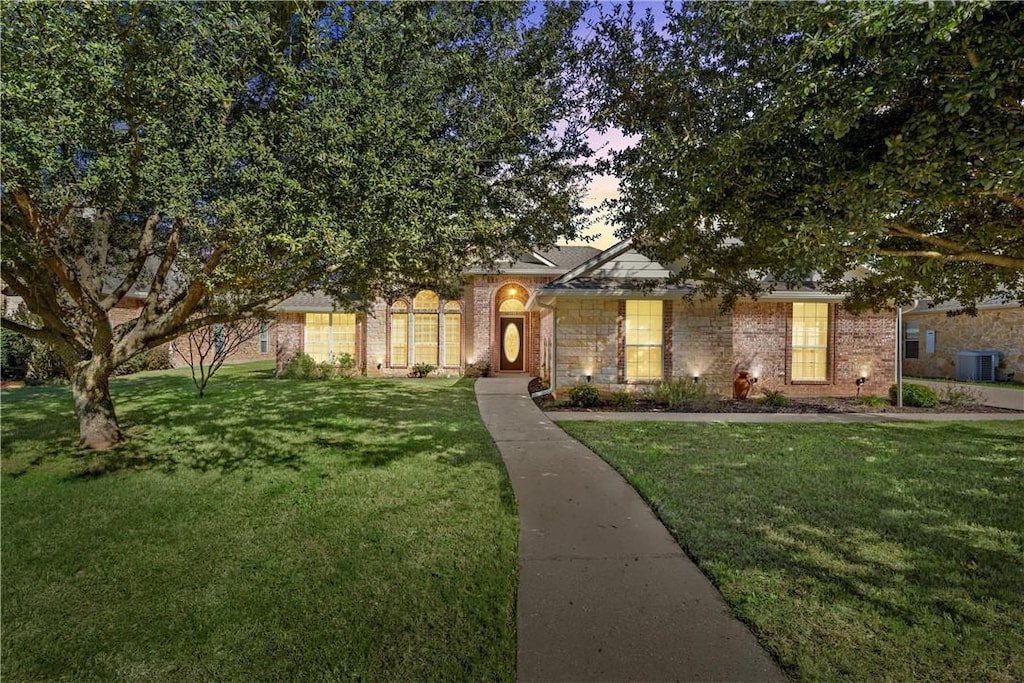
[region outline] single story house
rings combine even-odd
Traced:
[[[957,375],[957,358],[965,352],[996,352],[1000,359],[993,367],[995,380],[1004,381],[1008,378],[1017,383],[1024,383],[1024,307],[1019,300],[994,295],[978,303],[976,316],[961,314],[962,306],[956,301],[936,305],[929,300],[922,301],[911,311],[903,313],[904,335],[903,354],[904,374],[919,377],[955,379]],[[961,358],[961,363],[971,358]]]
[[[767,292],[757,300],[739,301],[731,312],[720,312],[718,302],[689,298],[687,285],[665,285],[666,268],[639,254],[627,240],[602,252],[590,247],[563,247],[533,252],[490,268],[467,270],[460,298],[447,300],[428,290],[389,302],[374,302],[367,315],[339,311],[329,297],[302,293],[281,304],[267,340],[275,346],[278,368],[300,351],[319,361],[349,353],[368,376],[405,376],[416,363],[432,364],[441,375],[460,375],[472,364],[488,363],[492,373],[525,373],[545,377],[557,390],[588,381],[604,388],[630,389],[676,377],[705,383],[712,392],[728,396],[736,372],[747,369],[763,386],[793,395],[852,395],[858,392],[884,394],[894,381],[897,337],[896,311],[853,315],[842,308],[843,297],[816,289],[812,283],[797,289]]]

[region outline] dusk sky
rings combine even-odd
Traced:
[[[589,186],[587,206],[596,206],[606,199],[618,196],[618,180],[615,176],[604,175],[593,177]],[[618,131],[614,130],[602,134],[595,131],[588,136],[593,149],[597,151],[597,156],[604,156],[608,151],[622,149],[632,142]],[[619,241],[613,233],[613,227],[609,225],[602,215],[598,214],[592,217],[593,227],[587,232],[587,236],[597,236],[596,242],[571,241],[567,244],[587,244],[603,249],[611,246]],[[602,2],[589,8],[584,16],[584,20],[576,30],[577,36],[587,38],[593,36],[593,30],[590,24],[598,19],[601,9],[626,4],[621,2]],[[663,17],[664,3],[660,0],[656,2],[633,2],[636,16],[642,16],[649,10],[657,17]]]

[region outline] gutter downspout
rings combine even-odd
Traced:
[[[896,407],[900,409],[904,408],[903,401],[903,307],[898,306],[897,311],[896,357],[896,373],[897,397]],[[914,298],[910,311],[917,307],[919,300]]]
[[[557,374],[557,311],[555,306],[542,303],[538,298],[533,301],[538,306],[551,311],[552,317],[552,323],[551,360],[550,383],[549,388],[545,390],[531,394],[531,398],[536,398],[550,394],[554,392],[556,388]]]

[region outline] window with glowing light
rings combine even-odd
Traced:
[[[663,302],[659,300],[635,300],[626,302],[625,329],[625,378],[629,380],[642,381],[659,380],[663,378]]]

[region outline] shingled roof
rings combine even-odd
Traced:
[[[564,245],[542,250],[537,250],[517,255],[513,258],[499,259],[491,266],[479,266],[468,269],[467,274],[509,273],[528,274],[548,274],[552,276],[560,276],[601,253],[601,250],[588,246]]]

